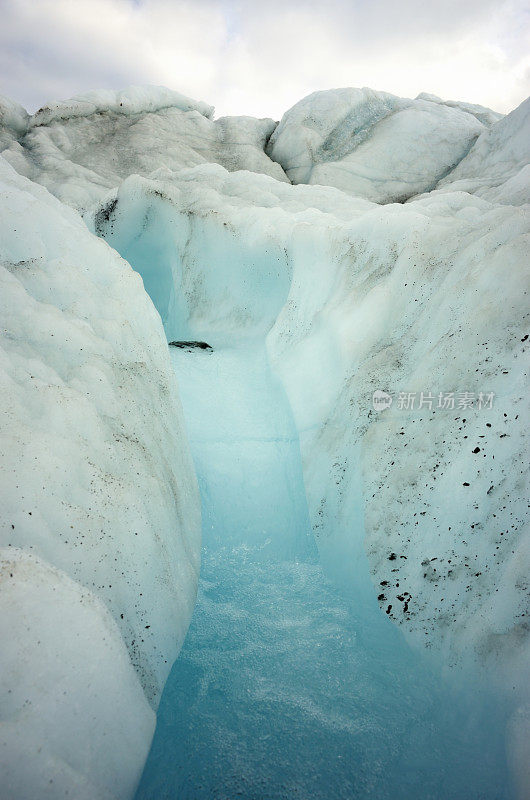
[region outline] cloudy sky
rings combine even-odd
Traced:
[[[0,92],[17,100],[32,111],[48,100],[62,99],[93,88],[123,88],[132,84],[160,84],[213,104],[217,114],[243,114],[278,117],[297,100],[314,90],[346,86],[369,86],[412,98],[424,90],[448,99],[459,99],[483,104],[500,111],[510,111],[530,93],[530,5],[525,0],[301,0],[0,0]]]

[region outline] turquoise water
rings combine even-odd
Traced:
[[[264,350],[250,347],[212,352],[172,351],[201,491],[203,511],[203,550],[199,596],[189,633],[163,693],[154,740],[136,800],[292,800],[384,799],[393,800],[488,800],[510,798],[504,751],[504,718],[491,699],[477,689],[450,689],[418,654],[410,650],[400,633],[379,610],[376,602],[357,604],[330,583],[319,564],[309,525],[297,436],[286,397],[269,371]],[[369,580],[365,574],[351,577],[360,584]]]

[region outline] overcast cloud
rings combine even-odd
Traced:
[[[0,92],[17,100],[32,111],[50,99],[63,99],[94,88],[123,88],[132,84],[161,84],[216,106],[216,113],[280,117],[284,111],[313,90],[345,86],[369,86],[412,98],[424,90],[448,98],[484,104],[500,111],[510,111],[530,93],[530,8],[524,0],[329,0],[325,2],[290,0],[41,0],[0,0]]]

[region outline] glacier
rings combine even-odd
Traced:
[[[488,109],[424,94],[412,101],[364,88],[316,92],[287,111],[280,122],[240,117],[214,119],[213,107],[160,87],[131,88],[121,92],[96,92],[44,107],[32,116],[11,100],[0,98],[0,161],[3,211],[0,241],[3,281],[3,524],[0,599],[7,632],[2,687],[8,710],[0,723],[3,751],[1,773],[11,797],[133,797],[159,716],[158,726],[137,797],[323,797],[523,797],[528,793],[529,641],[527,624],[528,524],[527,270],[530,100],[504,117]],[[212,350],[167,348],[174,342],[207,341]],[[199,489],[202,512],[202,579],[193,619],[201,547]],[[48,653],[45,672],[34,669],[42,645]]]

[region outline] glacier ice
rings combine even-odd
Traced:
[[[494,205],[463,193],[432,193],[413,203],[382,208],[358,199],[345,204],[344,195],[334,189],[279,184],[264,176],[254,176],[251,195],[248,177],[212,165],[178,173],[168,182],[129,178],[105,207],[109,216],[95,215],[100,232],[142,272],[144,264],[157,263],[161,271],[171,270],[171,283],[180,302],[177,313],[165,312],[166,329],[183,336],[207,340],[218,346],[266,335],[269,357],[286,388],[298,427],[310,517],[325,568],[358,604],[367,603],[367,588],[358,577],[366,551],[382,610],[403,627],[410,639],[439,653],[446,663],[480,663],[497,685],[513,687],[519,702],[525,703],[529,648],[524,632],[525,597],[524,578],[529,556],[525,482],[528,415],[524,383],[526,275],[519,269],[529,227],[526,209]],[[374,389],[406,393],[455,392],[455,412],[392,409],[378,416],[371,405]],[[494,392],[496,402],[491,410],[458,409],[458,392]],[[169,255],[148,249],[170,239],[173,243]],[[269,291],[274,268],[280,294]],[[210,251],[216,225],[218,259]],[[505,302],[500,308],[497,299],[501,285]],[[255,258],[259,249],[270,263]],[[244,305],[238,292],[245,285]]]
[[[331,189],[286,186],[263,176],[254,176],[251,194],[248,176],[212,165],[178,173],[169,183],[132,177],[121,185],[108,216],[95,214],[99,232],[141,272],[155,262],[180,300],[162,313],[169,337],[203,339],[220,345],[234,338],[266,336],[270,360],[286,386],[300,436],[313,530],[323,530],[322,549],[333,547],[332,530],[348,529],[355,481],[363,480],[366,546],[375,580],[388,580],[388,554],[399,551],[393,582],[415,599],[403,615],[404,602],[394,599],[393,615],[417,637],[428,635],[431,646],[454,646],[453,656],[476,649],[495,657],[496,648],[487,645],[493,627],[506,632],[507,662],[522,655],[509,641],[517,640],[524,600],[521,584],[527,538],[503,539],[498,528],[524,527],[526,504],[518,487],[528,432],[524,380],[526,274],[518,268],[529,228],[526,209],[493,205],[464,193],[427,195],[414,203],[383,208],[360,201],[347,203],[348,214],[341,218],[344,195]],[[371,406],[374,389],[406,393],[455,392],[455,413],[401,410],[396,403],[386,414],[377,415]],[[494,393],[496,400],[490,412],[458,408],[458,393]],[[437,559],[446,565],[439,581],[425,580],[422,560]],[[496,301],[501,284],[505,303],[500,308]],[[447,496],[459,499],[448,509]],[[447,624],[457,614],[458,627]]]
[[[466,763],[494,750],[506,734],[513,780],[523,798],[530,782],[524,770],[527,735],[529,649],[524,606],[528,558],[528,409],[525,363],[527,359],[528,101],[504,118],[482,107],[421,95],[413,101],[363,88],[317,92],[286,113],[280,123],[236,117],[213,121],[211,108],[165,90],[137,89],[119,93],[97,93],[47,107],[32,117],[10,101],[0,102],[0,163],[10,212],[0,232],[1,257],[7,264],[4,314],[16,334],[6,340],[6,375],[15,410],[6,435],[12,444],[5,494],[17,524],[3,543],[32,551],[47,575],[68,576],[78,593],[91,591],[117,624],[112,650],[128,656],[154,708],[192,611],[198,569],[197,496],[183,428],[189,434],[201,489],[206,549],[202,596],[183,662],[177,665],[161,717],[173,740],[194,726],[192,695],[197,690],[205,711],[194,735],[217,738],[203,698],[211,698],[219,715],[255,656],[238,647],[246,638],[267,648],[264,672],[285,652],[284,625],[308,626],[307,652],[320,651],[322,669],[354,704],[344,673],[332,672],[333,647],[320,649],[321,605],[346,615],[351,603],[375,649],[359,667],[375,679],[363,687],[385,707],[392,682],[374,654],[389,645],[393,670],[415,668],[393,621],[409,642],[431,653],[432,665],[461,665],[462,673],[495,694],[502,709],[478,736],[475,715],[476,750],[462,742],[459,772],[466,795],[483,780]],[[124,778],[109,774],[105,790],[130,795],[149,736],[149,712],[141,695],[137,709],[147,731],[123,755]],[[165,340],[206,340],[214,349],[208,352],[171,352],[187,416],[183,423]],[[187,757],[160,732],[141,791],[152,793],[153,763],[170,757],[178,770]],[[242,654],[241,671],[216,678],[216,640]],[[258,669],[264,699],[300,709],[304,704],[293,676],[275,701]],[[90,538],[90,552],[80,560],[74,540],[63,535],[71,523]],[[310,707],[323,731],[338,723],[329,703]],[[458,405],[464,394],[494,393],[491,407]],[[304,584],[307,615],[299,617],[291,587]],[[312,561],[311,527],[331,590]],[[374,391],[389,393],[394,402],[382,412],[372,405]],[[161,322],[135,274],[99,237],[104,239],[140,274]],[[134,696],[135,675],[122,659],[124,684]],[[438,394],[455,393],[455,408],[438,407]],[[483,791],[513,796],[500,766],[503,785]],[[272,591],[270,633],[266,637],[267,591]],[[270,556],[284,563],[272,581]],[[74,779],[91,785],[91,766]],[[418,726],[415,741],[435,743]],[[143,530],[132,545],[127,538],[138,523]],[[346,647],[345,665],[361,654]],[[416,703],[429,684],[418,679]],[[25,475],[24,493],[16,491],[17,477]],[[266,562],[247,558],[257,547]],[[421,392],[434,400],[417,408]]]
[[[248,117],[224,117],[212,121],[213,108],[161,87],[132,87],[122,92],[92,92],[62,103],[48,104],[27,120],[25,126],[12,127],[0,139],[0,147],[4,156],[19,172],[44,185],[64,202],[85,210],[131,174],[148,175],[159,169],[173,170],[209,162],[219,162],[229,169],[262,172],[287,182],[283,169],[265,154],[264,146],[275,126],[274,120]],[[7,123],[14,116],[6,114]]]
[[[0,725],[1,756],[0,760],[2,797],[23,800],[71,796],[79,800],[106,800],[130,797],[134,792],[154,729],[155,715],[147,700],[116,622],[96,594],[30,553],[17,548],[7,547],[0,550],[0,627],[2,638],[0,653],[0,689],[2,696],[2,719]]]
[[[502,119],[504,115],[481,105],[457,101],[448,101],[430,93],[422,92],[417,96],[416,100],[424,100],[459,109],[476,117],[481,122],[489,126]]]
[[[268,150],[272,158],[280,163],[293,183],[330,185],[378,203],[403,202],[413,196],[433,188],[466,154],[485,126],[475,114],[460,106],[453,107],[421,96],[415,100],[406,100],[389,94],[368,89],[342,89],[316,92],[303,99],[285,114],[270,138]]]
[[[162,326],[137,274],[108,245],[90,234],[77,212],[62,205],[43,188],[21,177],[0,157],[0,176],[3,207],[0,235],[2,339],[2,582],[6,616],[2,621],[19,634],[2,639],[10,673],[21,683],[17,698],[0,723],[2,769],[14,772],[10,785],[24,787],[20,797],[35,797],[35,780],[52,781],[74,795],[74,787],[92,781],[101,749],[114,749],[113,759],[101,773],[101,797],[130,797],[152,734],[152,714],[172,663],[183,640],[193,609],[199,569],[200,525],[197,488]],[[54,699],[67,677],[71,708],[49,743],[50,750],[38,751],[36,731],[33,764],[13,760],[12,743],[23,741],[30,728],[55,731]],[[104,709],[116,709],[124,721],[137,713],[141,734],[124,737],[121,727]],[[37,559],[10,569],[10,550],[28,552]],[[69,759],[68,743],[76,739],[93,759]],[[31,621],[26,640],[19,639],[40,603],[39,622]],[[39,646],[49,651],[49,661],[40,669]],[[39,625],[44,630],[41,642],[34,639]],[[15,600],[28,592],[27,606]],[[12,690],[2,672],[4,693]],[[116,672],[106,676],[115,658]],[[34,710],[25,716],[24,702]],[[94,660],[82,665],[91,652]]]
[[[287,397],[281,383],[271,371],[264,345],[239,339],[210,353],[174,350],[171,355],[178,379],[180,392],[186,415],[186,426],[201,489],[204,538],[210,550],[220,551],[229,558],[231,551],[245,550],[252,561],[313,561],[316,550],[310,527],[301,466],[297,431]]]

